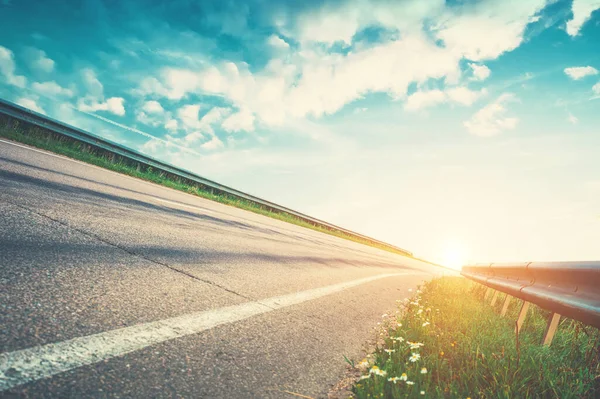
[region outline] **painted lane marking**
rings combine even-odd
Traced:
[[[429,273],[404,272],[398,273],[383,274],[294,293],[217,309],[208,310],[104,332],[60,342],[0,354],[0,392],[13,387],[45,378],[80,367],[123,355],[163,342],[199,333],[224,324],[231,323],[342,291],[356,286],[384,278],[408,275],[429,275]]]

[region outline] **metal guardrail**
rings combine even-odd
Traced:
[[[559,315],[577,320],[600,329],[600,261],[583,261],[581,262],[541,262],[519,263],[493,263],[489,264],[464,266],[461,273],[463,276],[501,292],[508,294],[502,313],[505,313],[511,296],[519,298],[528,303],[532,303],[554,313],[549,323],[543,343],[550,344],[560,316]],[[517,330],[521,327],[528,308],[524,305],[519,316]],[[497,292],[491,302],[495,303]]]
[[[268,210],[278,213],[287,213],[313,225],[334,231],[338,231],[343,233],[393,250],[408,256],[413,256],[412,252],[332,224],[260,198],[243,192],[202,177],[184,169],[179,168],[138,152],[106,139],[35,112],[10,102],[0,99],[0,113],[16,119],[48,130],[55,134],[59,134],[144,165],[149,166],[159,171],[163,171],[196,184],[200,184],[209,188],[216,192],[243,199],[260,205]]]

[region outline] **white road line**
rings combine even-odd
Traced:
[[[170,204],[177,206],[193,209],[202,213],[205,213],[214,214],[216,213],[212,211],[204,208],[190,205],[178,202],[163,199],[156,197],[152,197],[152,199],[158,202],[160,202]]]
[[[383,278],[429,273],[404,272],[398,273],[383,274],[327,286],[228,307],[193,313],[167,319],[137,325],[41,346],[0,354],[0,392],[16,386],[48,377],[80,367],[116,357],[166,341],[198,333],[226,323],[231,323],[328,295]]]

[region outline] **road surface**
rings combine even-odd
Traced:
[[[294,398],[284,391],[322,398],[344,373],[343,355],[356,359],[383,313],[394,309],[395,300],[404,298],[420,283],[441,271],[428,264],[203,199],[15,143],[0,140],[0,397],[127,397]]]

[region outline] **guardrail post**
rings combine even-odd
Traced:
[[[485,300],[487,300],[492,291],[492,288],[490,287],[488,287],[485,294],[484,299]]]
[[[501,316],[505,316],[506,313],[510,302],[512,297],[511,296],[507,294],[501,311]]]
[[[524,300],[519,313],[517,321],[517,329],[516,333],[519,333],[521,330],[526,317],[529,306],[529,302],[525,301]]]
[[[494,306],[496,302],[497,298],[499,294],[499,291],[495,291],[495,292],[492,298],[491,305],[492,306]]]
[[[560,315],[556,313],[553,313],[552,316],[548,322],[545,334],[544,335],[543,341],[543,345],[549,346],[551,343],[558,326],[560,319]]]

